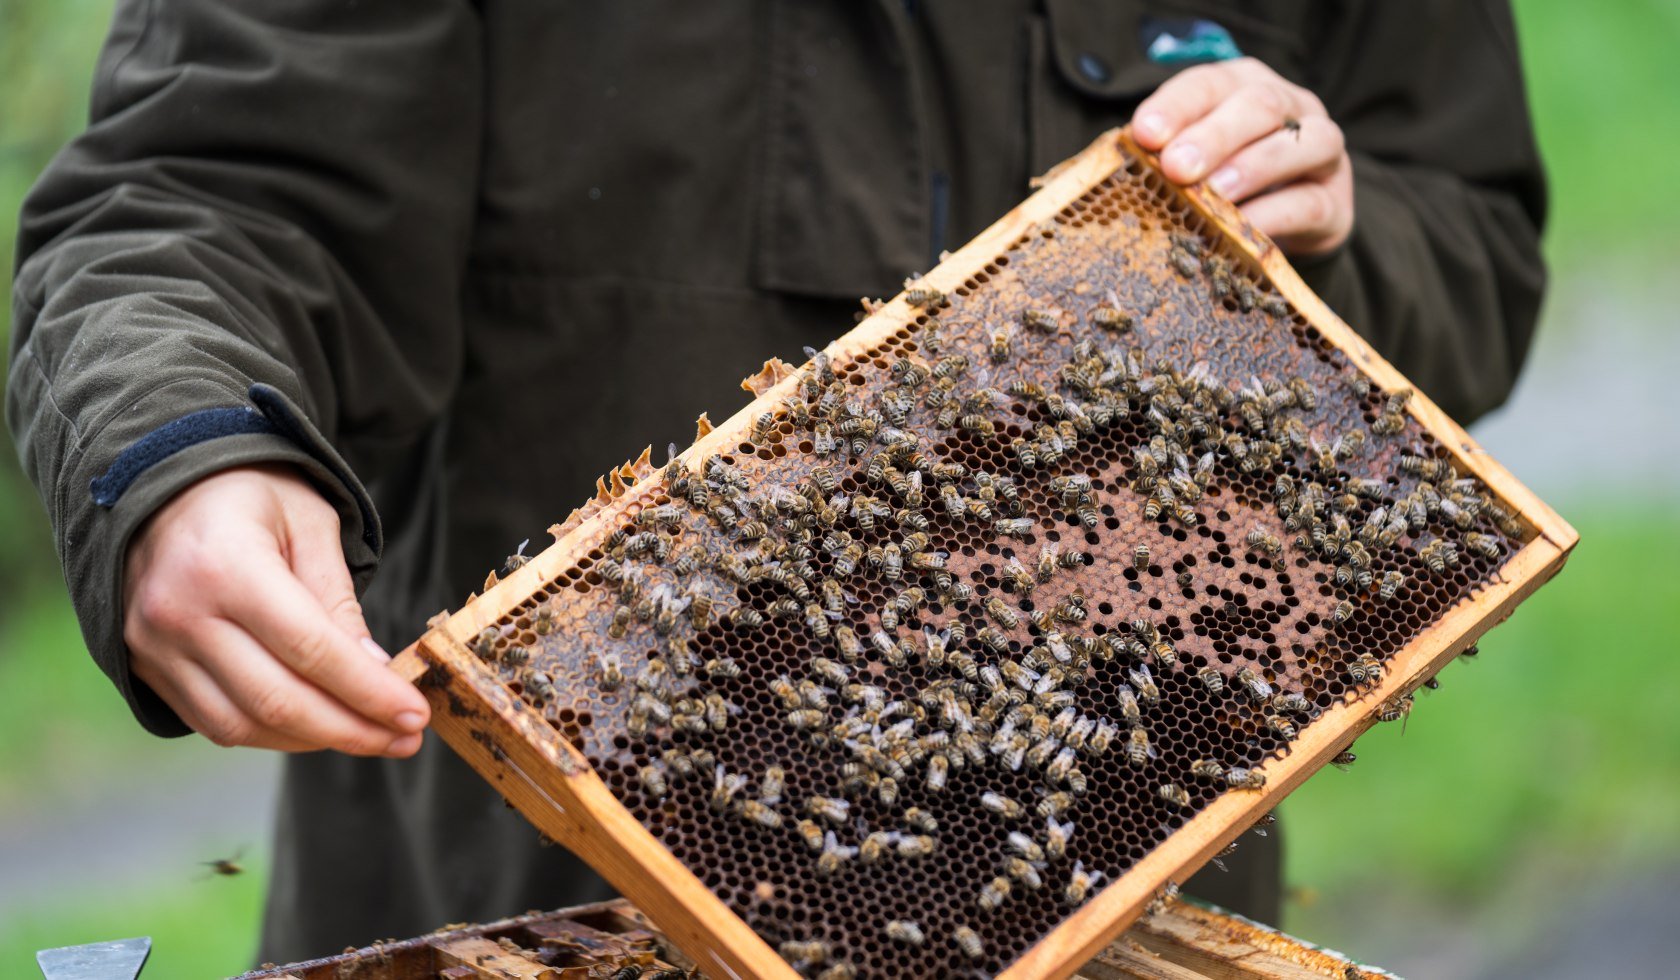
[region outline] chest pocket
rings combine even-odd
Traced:
[[[1043,14],[1032,23],[1029,117],[1031,167],[1039,173],[1084,147],[1100,131],[1127,123],[1139,102],[1190,63],[1163,63],[1152,60],[1145,49],[1153,25],[1205,20],[1224,28],[1242,54],[1260,59],[1291,80],[1304,84],[1302,27],[1308,0],[1271,0],[1259,3],[1170,2],[1075,0],[1043,0]]]

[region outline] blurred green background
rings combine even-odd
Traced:
[[[1670,376],[1680,365],[1673,311],[1679,309],[1680,183],[1671,178],[1680,150],[1680,3],[1649,1],[1596,5],[1520,0],[1516,6],[1533,106],[1552,181],[1554,212],[1547,243],[1555,280],[1537,350],[1512,405],[1475,429],[1487,447],[1577,526],[1584,540],[1564,574],[1488,638],[1477,661],[1451,666],[1405,727],[1386,726],[1361,740],[1352,772],[1324,772],[1285,804],[1290,900],[1285,926],[1299,935],[1413,976],[1466,977],[1623,975],[1668,973],[1656,952],[1680,924],[1680,751],[1676,688],[1680,597],[1680,437]],[[143,735],[81,649],[39,504],[0,433],[0,975],[29,976],[35,948],[143,934],[155,937],[154,976],[233,974],[249,966],[260,909],[273,758],[214,749],[197,740],[162,743]],[[31,181],[84,120],[88,82],[111,0],[0,0],[0,266],[10,271],[14,215]],[[244,875],[212,878],[199,863],[243,849]]]

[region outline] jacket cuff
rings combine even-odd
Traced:
[[[359,595],[373,577],[382,548],[381,529],[369,495],[336,451],[290,399],[267,385],[256,385],[247,394],[262,418],[259,424],[210,425],[229,407],[229,393],[217,386],[213,404],[199,405],[176,385],[158,389],[136,402],[126,419],[147,419],[155,427],[140,433],[119,417],[85,444],[61,485],[60,551],[79,623],[89,651],[147,731],[168,738],[191,731],[155,693],[131,675],[124,633],[123,583],[129,540],[153,513],[187,486],[211,474],[237,466],[283,462],[299,468],[339,512],[342,546]],[[185,432],[179,422],[198,418]],[[208,391],[192,383],[195,395]],[[156,427],[159,418],[172,420]]]

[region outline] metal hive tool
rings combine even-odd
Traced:
[[[712,976],[1065,976],[1376,720],[1404,717],[1416,687],[1559,568],[1576,536],[1325,308],[1226,202],[1163,181],[1148,156],[1117,131],[1055,170],[1029,200],[798,370],[773,362],[744,384],[758,399],[660,470],[643,457],[604,478],[597,498],[553,530],[557,542],[435,626],[399,664],[431,691],[442,735],[546,833],[579,853],[649,913]]]

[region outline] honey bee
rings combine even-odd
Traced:
[[[1117,698],[1121,716],[1127,725],[1135,727],[1141,724],[1141,712],[1136,694],[1127,686],[1122,684],[1117,686]]]
[[[1177,882],[1169,880],[1156,894],[1145,908],[1144,915],[1153,916],[1164,911],[1177,899],[1180,889]]]
[[[1236,685],[1255,703],[1263,703],[1273,695],[1273,687],[1249,667],[1245,666],[1238,671],[1234,679]]]
[[[968,370],[969,364],[967,357],[960,355],[950,355],[939,360],[935,365],[932,373],[935,378],[955,378],[960,376]]]
[[[944,790],[948,779],[950,762],[946,755],[940,754],[929,759],[924,781],[926,787],[929,792],[938,793]]]
[[[1025,326],[1032,330],[1043,333],[1053,333],[1057,331],[1060,325],[1060,317],[1058,313],[1043,308],[1027,308],[1020,313],[1020,320]]]
[[[1009,797],[994,791],[988,791],[980,797],[983,808],[1007,819],[1017,819],[1024,814],[1025,808],[1018,802]]]
[[[823,849],[817,861],[816,869],[820,875],[829,876],[837,872],[858,855],[859,847],[840,844],[833,830],[825,833]]]
[[[1255,526],[1247,535],[1245,539],[1250,549],[1269,556],[1281,553],[1283,546],[1281,541],[1277,536],[1266,531],[1259,526]]]
[[[623,639],[633,618],[633,611],[631,607],[626,605],[620,605],[615,609],[608,628],[608,635],[614,639]]]
[[[1147,765],[1148,761],[1157,756],[1157,752],[1151,743],[1146,729],[1140,728],[1134,728],[1129,732],[1124,754],[1127,762],[1134,767],[1140,768]]]
[[[1011,885],[1009,879],[1003,876],[996,876],[984,886],[977,899],[976,904],[983,911],[995,911],[1007,900],[1011,893]]]
[[[990,355],[993,363],[1001,363],[1007,361],[1012,356],[1012,345],[1011,338],[1012,328],[995,330],[992,334],[990,340]]]
[[[1412,710],[1414,699],[1411,694],[1397,696],[1382,702],[1377,711],[1376,716],[1379,722],[1390,722],[1406,718]]]
[[[740,773],[729,773],[720,763],[715,770],[715,783],[710,799],[713,809],[719,812],[727,811],[733,804],[736,797],[749,781],[749,777]]]
[[[1018,538],[1025,538],[1033,532],[1036,522],[1031,518],[1027,517],[998,519],[994,524],[996,534]]]
[[[758,610],[742,605],[731,612],[730,617],[733,629],[738,633],[746,633],[762,627],[765,621],[764,614]]]
[[[1343,599],[1337,605],[1333,611],[1330,619],[1331,625],[1340,625],[1348,620],[1353,615],[1354,607],[1351,601]]]
[[[1134,328],[1134,318],[1112,306],[1104,305],[1096,308],[1092,314],[1092,322],[1101,329],[1113,332],[1126,332]]]
[[[908,810],[904,810],[904,821],[913,830],[921,830],[922,834],[930,834],[939,828],[939,820],[934,819],[934,815],[918,807],[912,807]]]
[[[610,652],[597,653],[597,661],[596,684],[604,691],[614,691],[621,687],[624,681],[624,676],[622,662],[618,654]]]
[[[1390,570],[1385,572],[1381,580],[1378,591],[1379,600],[1385,602],[1391,602],[1397,597],[1399,589],[1404,583],[1405,577],[1403,573],[1398,570]]]
[[[850,802],[844,799],[814,795],[806,799],[806,811],[810,816],[824,820],[836,825],[844,824],[849,814]]]
[[[1075,827],[1071,821],[1059,823],[1051,817],[1047,821],[1046,837],[1043,846],[1044,852],[1048,860],[1059,861],[1065,858],[1068,845]]]
[[[1102,872],[1095,870],[1087,871],[1082,861],[1076,861],[1063,895],[1064,902],[1071,906],[1076,906],[1084,903],[1093,887],[1099,884],[1103,878]]]
[[[1336,755],[1330,760],[1330,764],[1344,771],[1348,770],[1357,758],[1356,754],[1350,750],[1344,750]]]
[[[1384,672],[1384,668],[1381,661],[1372,654],[1363,654],[1355,659],[1349,666],[1348,670],[1349,678],[1354,684],[1359,685],[1380,680]]]
[[[1013,881],[1021,883],[1031,890],[1037,890],[1043,887],[1043,880],[1040,874],[1040,869],[1042,862],[1037,863],[1018,857],[1009,857],[1004,860],[1003,867],[1004,873]]]
[[[1004,601],[998,596],[993,596],[986,599],[985,610],[1001,628],[1009,630],[1016,629],[1020,623],[1020,619],[1017,613],[1010,609]]]
[[[1224,677],[1217,669],[1210,665],[1201,669],[1197,674],[1198,678],[1211,695],[1219,695],[1224,690]]]
[[[1241,767],[1232,767],[1225,775],[1225,781],[1227,786],[1233,789],[1250,790],[1260,790],[1266,785],[1266,777],[1264,773],[1252,769]]]
[[[953,934],[953,940],[964,957],[970,960],[979,960],[983,958],[985,951],[983,942],[977,932],[965,925],[956,928]]]
[[[1128,675],[1140,701],[1145,705],[1152,707],[1158,703],[1161,697],[1159,688],[1154,680],[1147,664],[1142,664],[1128,670]]]
[[[815,853],[824,850],[824,832],[815,822],[809,819],[800,819],[796,825],[798,833],[808,849]]]
[[[1282,712],[1307,713],[1312,710],[1312,705],[1302,694],[1290,692],[1280,692],[1271,699],[1271,705],[1274,710]]]
[[[1157,794],[1160,798],[1181,808],[1188,809],[1192,804],[1191,799],[1187,791],[1177,784],[1168,782],[1159,784],[1157,788]]]
[[[901,857],[910,858],[918,858],[927,856],[933,853],[937,846],[935,839],[929,835],[902,835],[897,838],[895,846],[896,853]]]
[[[836,648],[842,658],[850,662],[854,662],[863,657],[863,645],[852,628],[848,626],[839,626],[834,628],[833,632]]]
[[[656,762],[643,766],[638,771],[638,778],[644,792],[655,798],[662,798],[668,794],[668,785],[665,768],[661,763]]]
[[[1146,573],[1149,569],[1151,558],[1150,550],[1147,544],[1140,544],[1135,549],[1133,555],[1132,566],[1140,575]]]
[[[801,941],[789,941],[779,943],[778,952],[783,958],[798,968],[824,963],[830,956],[832,951],[828,943],[819,940]]]
[[[1262,719],[1266,728],[1284,740],[1293,740],[1297,735],[1297,729],[1293,722],[1277,714],[1268,712],[1262,715]]]
[[[886,936],[890,940],[904,945],[921,946],[925,944],[926,938],[924,932],[916,922],[908,920],[892,920],[887,923],[884,931]]]
[[[1175,248],[1170,251],[1170,259],[1173,266],[1180,275],[1186,278],[1192,278],[1201,272],[1201,265],[1193,255],[1187,251],[1179,248]]]
[[[782,825],[783,819],[780,813],[763,801],[747,799],[739,802],[736,808],[741,817],[749,822],[770,829],[778,828]]]
[[[795,709],[786,715],[787,725],[797,731],[809,731],[822,725],[825,719],[825,713],[818,709]]]
[[[1204,759],[1199,759],[1192,762],[1190,766],[1190,772],[1195,777],[1208,780],[1220,781],[1224,780],[1226,773],[1225,767],[1216,761]]]
[[[721,732],[726,729],[731,715],[739,711],[720,693],[714,692],[707,695],[704,702],[704,710],[706,722],[714,732]]]
[[[1467,548],[1471,551],[1489,560],[1495,560],[1501,557],[1503,550],[1498,540],[1487,534],[1472,531],[1464,534],[1464,541]]]

